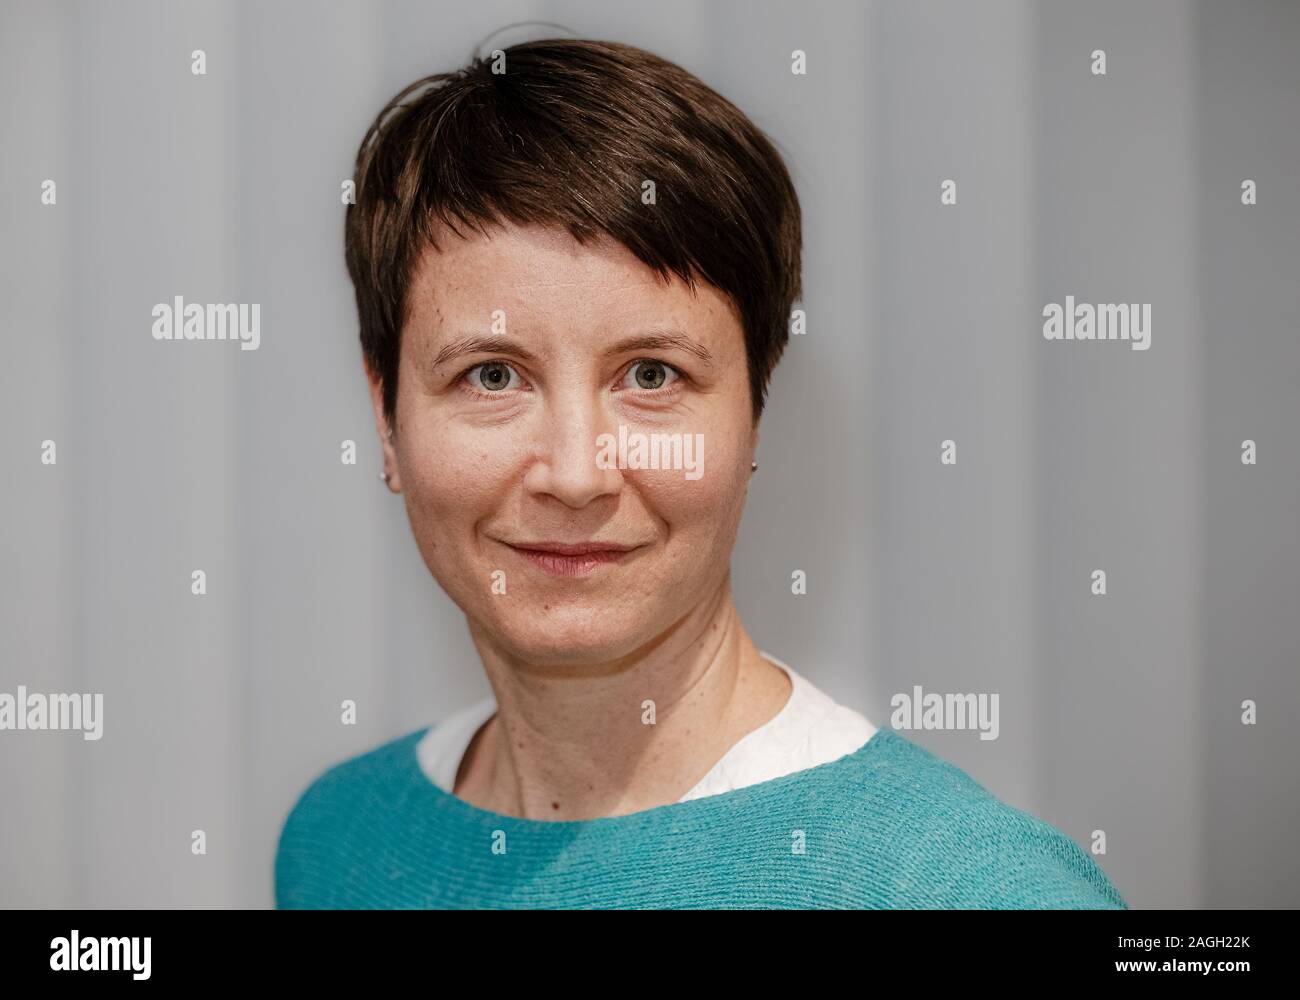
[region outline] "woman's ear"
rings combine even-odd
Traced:
[[[401,493],[401,484],[396,453],[393,443],[394,428],[389,426],[384,413],[382,379],[363,361],[373,408],[377,430],[380,440],[383,468],[381,474],[391,492]]]

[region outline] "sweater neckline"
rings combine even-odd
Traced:
[[[730,790],[717,785],[741,787],[834,760],[862,746],[878,727],[857,713],[868,729],[866,735],[854,735],[851,746],[846,739],[832,749],[829,738],[823,742],[827,752],[817,751],[817,759],[799,761],[797,767],[789,767],[786,758],[796,753],[796,745],[807,741],[807,732],[831,720],[832,711],[844,709],[792,667],[761,648],[759,655],[787,676],[792,690],[774,716],[739,739],[678,802]],[[470,746],[487,723],[499,713],[495,698],[491,694],[430,726],[416,742],[417,760],[427,779],[453,795],[455,782]],[[761,753],[770,758],[760,769],[770,773],[753,775],[755,757]],[[736,780],[738,774],[747,774],[744,780]],[[821,717],[813,723],[813,712]],[[797,731],[795,719],[801,720]]]
[[[616,816],[571,820],[547,820],[516,817],[475,806],[429,780],[420,767],[415,747],[430,727],[411,733],[402,749],[402,759],[418,795],[468,822],[491,824],[504,830],[563,833],[579,830],[610,830],[623,826],[701,816],[750,805],[752,800],[762,800],[778,795],[795,783],[828,779],[837,771],[881,752],[901,738],[887,727],[879,727],[861,747],[836,759],[763,781],[703,797],[668,803]]]

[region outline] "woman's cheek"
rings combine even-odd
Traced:
[[[476,450],[468,450],[454,441],[421,440],[413,447],[402,463],[403,492],[407,495],[408,514],[427,561],[440,563],[439,577],[451,565],[470,556],[469,547],[474,544],[475,526],[490,510],[483,504],[489,490],[493,466],[489,457]]]
[[[740,459],[743,443],[733,433],[694,433],[690,448],[682,448],[681,468],[654,472],[656,492],[667,501],[699,521],[707,521],[733,507],[739,495],[743,495],[750,471],[748,464]],[[743,475],[738,471],[743,463]]]
[[[423,505],[444,515],[475,514],[474,507],[479,498],[492,495],[499,487],[506,463],[506,452],[498,436],[454,428],[437,434],[425,433],[410,443],[409,461],[403,461],[403,480],[407,479],[407,466],[411,469],[413,484],[425,501]]]

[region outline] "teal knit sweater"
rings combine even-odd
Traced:
[[[284,908],[1128,908],[1101,870],[1074,842],[1042,820],[1000,802],[964,773],[891,729],[880,729],[860,749],[840,759],[732,791],[614,817],[574,821],[525,820],[483,810],[439,788],[420,770],[415,749],[423,728],[328,769],[299,797],[282,830],[275,865],[276,903]]]

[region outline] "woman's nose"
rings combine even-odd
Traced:
[[[600,435],[608,433],[617,435],[616,423],[597,399],[566,398],[549,401],[537,430],[539,437],[530,467],[525,477],[525,486],[533,493],[551,495],[573,509],[584,507],[600,496],[616,494],[621,487],[622,475],[618,468],[603,468],[598,459]]]

